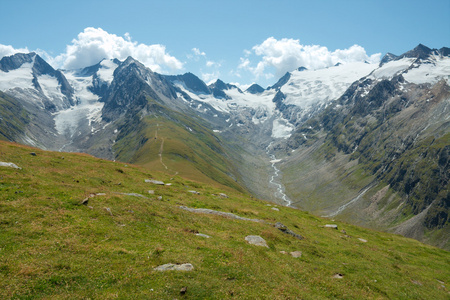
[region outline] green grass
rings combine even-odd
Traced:
[[[321,227],[331,222],[292,208],[279,207],[280,211],[273,211],[267,203],[234,191],[195,182],[133,165],[102,160],[86,155],[49,152],[0,141],[0,161],[13,162],[23,169],[0,168],[0,299],[7,299],[228,299],[447,299],[450,295],[447,287],[450,276],[450,253],[400,236],[370,230],[336,221],[339,230]],[[245,217],[262,219],[268,223],[259,223],[228,219],[219,216],[191,213],[180,209],[179,205],[208,208],[233,213]],[[155,272],[152,268],[166,263],[192,263],[195,269],[190,272]],[[293,231],[305,237],[302,241],[285,234],[268,224],[280,221]],[[243,238],[248,235],[260,235],[268,242],[269,248],[248,245]],[[170,182],[172,186],[156,186],[143,181],[152,178]],[[302,251],[302,258],[294,258],[279,251]],[[80,203],[92,193],[106,193],[90,198],[87,206]],[[138,193],[144,195],[149,199],[125,195],[120,193]],[[195,232],[209,234],[210,239],[195,236]],[[183,296],[178,292],[186,285],[187,293]],[[337,273],[343,274],[343,279],[332,278]],[[228,194],[229,198],[217,197],[222,192]],[[201,195],[191,194],[188,190],[197,190]],[[364,244],[358,238],[368,240]]]
[[[166,108],[148,98],[150,114],[143,118],[136,116],[128,121],[123,127],[125,131],[120,133],[117,143],[114,147],[118,160],[131,162],[145,167],[152,170],[157,170],[172,174],[178,174],[189,179],[216,185],[227,186],[241,191],[245,191],[235,178],[236,170],[227,158],[221,143],[211,130],[198,119]],[[162,164],[159,154],[162,154]]]

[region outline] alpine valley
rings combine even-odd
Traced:
[[[219,80],[209,86],[192,73],[171,76],[155,73],[130,56],[124,61],[103,59],[98,64],[79,70],[56,70],[36,53],[22,53],[0,59],[0,140],[10,141],[52,151],[88,153],[96,157],[139,165],[145,168],[203,183],[230,188],[266,200],[307,211],[317,215],[379,230],[396,233],[450,250],[450,194],[449,190],[450,130],[450,49],[445,47],[438,50],[419,45],[413,49],[399,56],[389,53],[377,64],[358,62],[339,64],[329,68],[311,70],[301,67],[285,74],[275,85],[265,88],[255,84],[245,90]]]

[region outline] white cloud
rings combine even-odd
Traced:
[[[220,72],[216,71],[217,72],[207,73],[202,73],[201,76],[203,81],[207,83],[207,85],[208,85],[215,82],[220,76]]]
[[[193,53],[198,56],[206,56],[206,53],[201,51],[197,48],[192,48]]]
[[[79,33],[76,39],[73,39],[71,44],[66,47],[66,52],[56,57],[50,61],[54,66],[69,69],[75,69],[93,65],[97,63],[104,58],[109,59],[115,58],[123,60],[130,56],[138,60],[148,67],[157,72],[163,73],[167,70],[179,70],[183,68],[183,63],[173,56],[168,54],[164,45],[157,44],[151,45],[140,44],[132,40],[130,35],[127,33],[122,37],[107,32],[100,28],[87,27],[83,32]]]
[[[242,58],[238,68],[250,71],[257,78],[263,77],[268,78],[273,77],[274,73],[270,70],[275,70],[275,75],[279,77],[290,71],[302,66],[311,69],[318,69],[332,66],[338,63],[342,63],[360,61],[367,61],[373,63],[379,62],[381,55],[380,53],[368,56],[364,48],[358,45],[354,45],[347,49],[338,49],[332,52],[325,47],[317,45],[302,45],[299,40],[284,38],[280,40],[270,37],[260,44],[256,45],[252,48],[252,54],[256,55],[259,61],[255,65],[250,62],[249,56],[249,52],[245,51],[246,58]]]
[[[26,48],[20,48],[16,49],[10,45],[6,45],[0,44],[0,59],[5,56],[9,56],[13,55],[17,53],[29,53],[30,51]]]

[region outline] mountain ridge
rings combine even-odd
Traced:
[[[172,173],[181,170],[197,179],[215,181],[242,190],[247,190],[259,197],[282,204],[286,196],[298,203],[304,197],[299,195],[294,169],[316,146],[324,158],[313,158],[325,169],[332,165],[338,168],[351,168],[352,172],[378,172],[364,154],[375,155],[368,147],[362,147],[372,132],[379,134],[384,122],[391,122],[395,131],[401,132],[404,113],[413,110],[412,103],[426,112],[428,103],[438,99],[441,109],[447,109],[448,98],[444,92],[448,86],[448,48],[433,49],[421,45],[399,56],[388,53],[378,64],[356,63],[340,64],[326,69],[310,70],[303,68],[286,73],[277,83],[266,89],[254,84],[243,92],[239,87],[219,80],[208,86],[191,72],[180,75],[163,75],[156,73],[130,56],[123,62],[116,60],[104,60],[93,66],[78,70],[55,70],[35,54],[33,67],[30,60],[33,54],[4,58],[0,62],[0,86],[9,98],[4,103],[5,107],[16,100],[25,107],[24,113],[34,118],[15,119],[14,124],[0,123],[0,132],[5,138],[39,146],[46,149],[85,152],[104,158],[139,162],[150,167],[170,169]],[[360,177],[353,175],[355,182],[346,181],[337,175],[330,181],[335,186],[346,191],[344,199],[330,199],[329,203],[318,202],[317,211],[329,211],[338,204],[347,208],[340,213],[343,218],[351,219],[351,203],[373,175]],[[448,208],[443,200],[427,211],[426,219],[416,223],[426,232],[448,228]],[[364,224],[385,230],[408,220],[424,211],[422,206],[396,218],[387,218],[389,224]],[[403,145],[394,142],[396,148],[391,152],[397,160],[404,155],[416,157],[422,153],[404,151]],[[388,178],[389,194],[408,186],[409,178],[395,179],[401,183],[401,188]],[[441,132],[449,132],[443,113],[434,115],[433,124],[442,124]],[[370,208],[376,190],[380,188],[371,187],[361,202]],[[410,136],[435,134],[419,126],[412,126]],[[313,194],[323,187],[308,181],[308,188]],[[158,137],[160,125],[173,129]],[[18,79],[10,80],[16,87],[8,83],[15,70],[20,70]],[[417,195],[415,201],[426,203],[425,194]],[[371,140],[381,152],[386,145]],[[171,149],[171,154],[163,152],[164,145]],[[12,136],[8,131],[10,126],[16,126]],[[408,193],[396,196],[398,203]],[[18,111],[12,105],[5,112]],[[42,120],[42,125],[33,125],[36,119]],[[214,162],[201,157],[215,157]],[[433,98],[425,98],[427,93],[434,94]],[[162,157],[170,158],[166,163]],[[414,235],[423,240],[424,236]],[[445,191],[445,183],[440,189]]]

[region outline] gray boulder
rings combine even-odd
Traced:
[[[262,237],[253,235],[251,235],[246,237],[245,236],[245,240],[250,244],[258,246],[269,247],[266,242]]]

